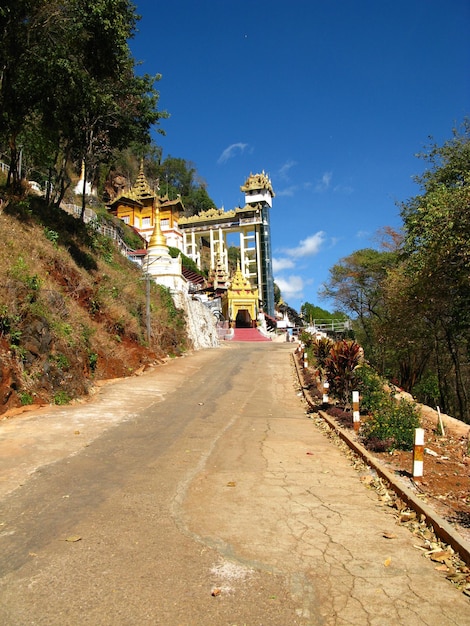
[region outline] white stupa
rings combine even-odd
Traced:
[[[75,195],[83,195],[84,187],[85,169],[85,165],[83,161],[82,163],[81,172],[79,180],[76,185],[74,190]],[[92,195],[92,187],[91,183],[87,181],[85,184],[85,195]]]
[[[181,255],[175,258],[171,257],[166,239],[161,230],[159,209],[157,205],[155,212],[155,226],[147,248],[147,253],[143,265],[144,272],[150,276],[156,282],[169,288],[172,293],[179,292],[183,292],[187,293],[188,289],[187,282],[182,273],[182,264]]]

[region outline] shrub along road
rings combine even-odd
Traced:
[[[278,626],[327,624],[460,625],[468,623],[470,600],[456,590],[414,546],[415,537],[396,522],[344,455],[305,415],[305,408],[296,390],[290,344],[228,344],[173,361],[144,374],[103,387],[90,402],[38,411],[0,422],[0,473],[4,477],[0,513],[0,622],[8,625],[37,624],[161,624],[167,626]]]

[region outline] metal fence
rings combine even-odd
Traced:
[[[123,255],[130,257],[135,251],[128,246],[121,237],[117,228],[116,228],[111,225],[103,223],[99,216],[90,208],[85,208],[85,211],[83,220],[86,224],[90,224],[99,233],[114,240],[118,246]],[[82,208],[78,205],[67,203],[62,203],[61,208],[78,219],[81,219]]]

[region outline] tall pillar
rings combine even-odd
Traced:
[[[210,230],[210,268],[211,270],[215,269],[216,265],[215,260],[214,239],[214,232],[212,228]]]

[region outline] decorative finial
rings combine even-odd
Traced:
[[[149,241],[148,248],[160,247],[163,246],[168,247],[167,244],[166,239],[161,230],[160,219],[160,214],[158,205],[155,208],[155,200],[154,198],[155,216],[155,225],[151,237]]]

